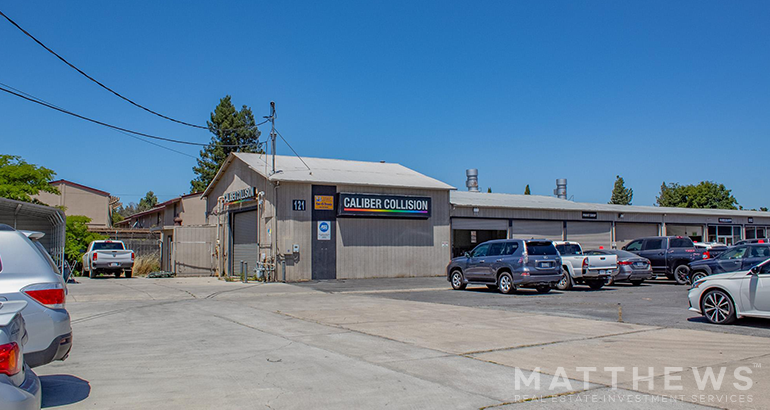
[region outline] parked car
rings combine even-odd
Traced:
[[[507,294],[515,292],[518,287],[535,287],[539,293],[548,293],[553,286],[561,279],[561,261],[555,247],[551,241],[543,240],[532,240],[510,239],[484,242],[462,256],[453,259],[446,268],[447,279],[455,290],[465,289],[468,284],[483,284],[492,289],[497,289],[502,293]]]
[[[66,359],[72,345],[72,331],[69,314],[65,308],[66,292],[66,284],[56,265],[47,253],[39,248],[24,234],[6,225],[0,224],[0,302],[25,301],[27,305],[22,312],[30,338],[26,346],[24,360],[31,367],[36,367],[53,361]]]
[[[736,246],[731,247],[717,258],[712,258],[698,261],[694,261],[689,264],[691,273],[690,274],[691,284],[709,275],[746,270],[770,258],[770,243],[755,243],[755,244]]]
[[[21,312],[28,305],[23,300],[13,302],[0,302],[0,410],[29,410],[41,408],[41,385],[38,377],[24,362],[24,354],[25,344],[29,338]]]
[[[701,314],[710,322],[716,324],[730,324],[743,317],[770,318],[770,261],[766,261],[747,270],[713,275],[702,278],[694,283],[688,294],[690,310]]]
[[[636,239],[632,241],[622,248],[623,249],[649,259],[654,273],[659,275],[662,274],[670,279],[674,279],[677,284],[686,284],[690,280],[689,276],[690,272],[689,263],[704,258],[704,251],[695,247],[693,242],[690,238],[678,236],[659,236]]]
[[[557,285],[557,289],[564,290],[570,289],[576,284],[586,284],[592,289],[597,290],[602,288],[617,270],[617,256],[613,254],[605,255],[590,255],[584,254],[581,246],[578,242],[562,241],[553,242],[561,257],[563,276]]]
[[[715,258],[722,254],[722,253],[728,249],[728,246],[722,243],[718,242],[705,243],[701,242],[694,242],[695,247],[703,252],[703,259]]]
[[[122,241],[104,240],[92,241],[82,258],[82,263],[84,274],[87,272],[90,278],[95,278],[99,273],[114,274],[117,279],[124,273],[126,278],[131,278],[135,255],[133,251],[127,249]]]
[[[739,241],[734,244],[734,246],[749,244],[753,244],[758,243],[762,244],[763,243],[770,243],[770,239],[764,238],[755,238],[753,239],[748,239]]]
[[[649,280],[653,278],[652,268],[649,260],[627,251],[614,249],[610,250],[598,249],[600,250],[590,250],[585,252],[586,255],[616,255],[618,268],[606,284],[610,285],[617,282],[629,282],[635,286],[641,285],[645,280]]]

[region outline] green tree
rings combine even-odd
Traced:
[[[54,171],[43,167],[28,163],[18,156],[12,155],[0,155],[0,197],[28,202],[41,203],[41,202],[31,197],[42,191],[59,195],[59,190],[49,184],[55,175]]]
[[[667,184],[663,182],[657,201],[657,206],[668,207],[696,208],[713,209],[738,209],[738,205],[737,201],[731,193],[724,185],[709,181],[703,181],[696,185],[680,185],[676,183]]]
[[[768,208],[766,207],[760,207],[760,211],[767,212],[768,210]]]
[[[153,191],[148,191],[144,198],[140,199],[139,203],[137,207],[137,212],[143,212],[150,209],[154,208],[158,203],[158,199],[156,195],[155,195]]]
[[[79,215],[66,216],[65,256],[73,268],[79,264],[84,253],[91,241],[107,239],[108,237],[88,230],[87,224],[91,222],[91,218]]]
[[[615,181],[611,197],[611,200],[607,203],[611,204],[626,205],[631,205],[633,196],[633,189],[625,187],[623,178],[619,176],[616,176],[616,181]]]
[[[488,187],[487,193],[492,193],[491,187]]]
[[[113,226],[118,223],[124,220],[125,218],[116,210],[112,213],[111,217],[112,223]]]
[[[210,144],[200,151],[200,157],[197,161],[197,166],[192,168],[196,176],[191,182],[191,193],[202,192],[208,186],[227,157],[232,152],[259,152],[257,143],[260,134],[257,129],[254,117],[250,108],[244,105],[239,112],[233,105],[229,95],[221,99],[207,123],[209,130],[213,135]],[[248,146],[232,147],[222,145],[241,145],[248,144]]]
[[[525,188],[524,195],[531,195],[530,186],[527,184]]]

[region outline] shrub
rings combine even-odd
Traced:
[[[151,253],[153,254],[144,255],[136,257],[133,268],[133,276],[145,276],[151,272],[160,270],[160,257],[159,253]]]

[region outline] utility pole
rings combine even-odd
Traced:
[[[272,166],[271,175],[276,173],[275,165],[276,143],[276,137],[277,135],[275,129],[275,119],[276,117],[275,102],[271,100],[270,104],[271,108],[270,116],[271,126],[271,131],[270,135],[271,141]]]

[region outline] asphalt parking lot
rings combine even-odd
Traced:
[[[76,409],[210,409],[266,408],[271,409],[406,408],[466,409],[561,409],[630,408],[634,409],[761,408],[770,400],[770,391],[761,387],[770,382],[770,346],[765,323],[718,328],[698,321],[675,298],[682,300],[686,288],[661,283],[637,288],[619,286],[593,292],[579,290],[540,295],[525,290],[517,295],[502,295],[480,288],[454,292],[443,278],[422,278],[340,281],[293,284],[231,284],[211,278],[177,279],[103,279],[83,279],[69,287],[68,305],[74,329],[74,345],[69,359],[35,369],[42,379],[44,408]],[[747,392],[735,390],[732,384],[719,391],[701,390],[687,369],[724,368],[752,367],[753,388]],[[613,391],[610,376],[599,372],[587,385],[575,366],[653,367],[651,384],[635,385],[628,372],[619,375]],[[664,367],[682,368],[677,374],[683,387],[672,400],[660,400],[672,392],[663,389]],[[542,387],[516,385],[516,374],[542,378]],[[611,314],[618,300],[624,302],[624,324]],[[560,367],[566,367],[565,384],[557,384]],[[721,402],[722,397],[740,397],[741,401]],[[697,396],[710,393],[715,399]]]

